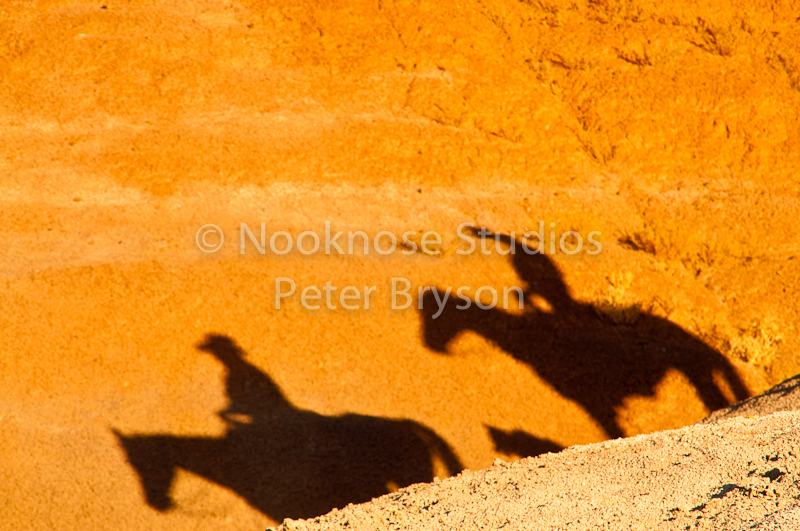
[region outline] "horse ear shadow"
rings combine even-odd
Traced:
[[[117,442],[118,446],[122,449],[125,454],[127,461],[132,464],[131,454],[136,450],[131,447],[136,445],[132,442],[135,440],[135,437],[130,437],[124,434],[120,431],[115,428],[111,428],[110,430],[114,436]]]

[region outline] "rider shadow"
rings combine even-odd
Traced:
[[[725,357],[668,320],[649,314],[642,313],[634,325],[616,325],[599,319],[593,305],[573,300],[557,266],[545,254],[526,254],[520,241],[516,241],[512,262],[518,276],[524,283],[524,312],[511,313],[497,308],[482,310],[474,304],[463,310],[464,301],[448,299],[439,315],[434,318],[439,309],[431,290],[424,293],[422,303],[423,333],[426,346],[434,351],[447,354],[452,343],[460,334],[469,331],[479,334],[528,367],[555,388],[560,395],[581,405],[603,428],[611,439],[625,436],[616,415],[627,397],[652,397],[656,387],[670,369],[674,369],[686,376],[707,408],[712,411],[731,404],[718,384],[723,380],[737,401],[749,396],[748,391],[730,363]],[[546,310],[534,308],[530,301],[535,297],[544,298]],[[490,235],[508,248],[512,239],[505,235]]]
[[[210,335],[198,348],[215,356],[227,369],[226,384],[230,405],[221,415],[229,426],[224,437],[184,437],[168,435],[124,435],[114,430],[130,464],[138,474],[148,505],[163,512],[175,506],[169,493],[177,471],[183,469],[235,492],[263,514],[277,521],[318,516],[351,503],[361,503],[409,485],[433,480],[436,460],[453,476],[464,468],[447,443],[431,430],[410,420],[395,420],[352,414],[330,417],[294,407],[268,375],[244,359],[245,354],[228,336]]]

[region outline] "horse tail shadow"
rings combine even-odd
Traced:
[[[427,447],[432,460],[438,460],[444,465],[448,476],[454,476],[463,470],[463,465],[450,446],[437,434],[431,429],[419,424],[411,422],[415,434]]]
[[[751,397],[751,393],[732,364],[720,353],[696,339],[697,343],[703,346],[701,356],[686,357],[676,364],[676,368],[688,377],[702,401],[711,412]],[[732,397],[726,397],[724,391],[726,386]]]

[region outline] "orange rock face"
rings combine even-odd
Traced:
[[[175,529],[261,528],[287,517],[306,517],[460,470],[575,445],[681,426],[798,372],[800,169],[800,8],[796,3],[566,2],[374,2],[6,2],[0,8],[0,325],[0,483],[0,519],[8,529]],[[410,306],[393,308],[392,278],[408,281]],[[297,243],[303,232],[319,237],[321,250],[303,254]],[[343,252],[326,253],[326,228],[342,234]],[[292,279],[297,291],[275,304],[278,278]],[[318,310],[303,305],[303,289],[319,287]],[[339,297],[348,285],[359,289],[358,311]],[[333,310],[325,300],[325,284],[336,287]],[[198,229],[211,223],[223,233],[202,235]],[[390,233],[397,241],[395,252],[384,254]],[[524,241],[545,253],[520,253]],[[588,253],[591,232],[601,251]],[[462,228],[489,228],[483,236]],[[365,309],[364,290],[375,287]]]

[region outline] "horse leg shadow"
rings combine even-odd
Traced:
[[[507,431],[487,425],[486,427],[494,443],[496,451],[508,455],[515,455],[521,458],[534,457],[548,453],[556,453],[562,450],[563,446],[546,439],[536,437],[520,430]]]

